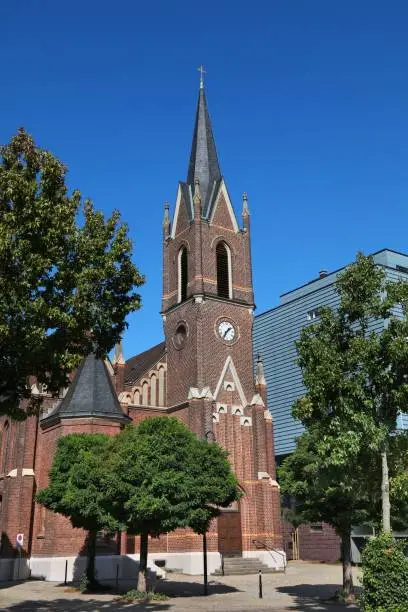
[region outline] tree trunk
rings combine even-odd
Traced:
[[[142,532],[140,536],[140,557],[138,577],[137,590],[143,592],[147,592],[147,568],[148,546],[148,532]]]
[[[390,506],[389,483],[389,477],[387,457],[387,453],[384,448],[381,454],[382,462],[382,483],[381,487],[382,497],[382,526],[384,533],[391,533]]]
[[[95,564],[96,548],[97,530],[89,530],[87,537],[87,556],[88,556],[87,560],[86,577],[90,583],[96,583],[95,574]]]
[[[344,598],[347,603],[354,601],[354,589],[352,572],[351,553],[351,542],[350,538],[351,534],[351,530],[349,529],[341,534],[342,544],[342,553],[343,575],[343,592]]]

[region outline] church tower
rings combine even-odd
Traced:
[[[166,401],[167,409],[180,418],[199,436],[215,440],[229,451],[231,462],[244,492],[242,500],[236,507],[222,514],[218,521],[213,549],[227,554],[262,555],[269,547],[282,548],[279,501],[279,488],[276,481],[273,446],[272,419],[266,405],[265,379],[261,376],[263,365],[259,360],[254,374],[252,335],[254,301],[252,279],[250,240],[250,219],[247,195],[242,196],[242,218],[238,222],[220,167],[204,87],[201,80],[190,157],[186,182],[179,182],[173,218],[170,222],[169,208],[166,204],[163,226],[163,290],[162,309],[167,357],[167,380]]]
[[[251,270],[249,213],[245,194],[243,202],[243,226],[238,223],[219,164],[204,88],[200,87],[187,181],[179,184],[173,221],[171,225],[166,211],[164,223],[164,276],[162,309],[167,350],[167,371],[168,375],[167,406],[177,406],[189,399],[208,398],[208,388],[213,394],[220,382],[221,371],[226,368],[225,374],[235,378],[241,400],[251,400],[253,392],[252,336],[252,314],[254,306]]]

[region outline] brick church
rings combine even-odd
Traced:
[[[173,217],[165,204],[163,227],[163,291],[161,312],[164,330],[164,342],[126,361],[119,345],[111,362],[88,356],[77,370],[69,387],[56,402],[33,382],[32,393],[44,395],[44,412],[38,417],[32,416],[22,423],[1,417],[0,482],[0,579],[16,576],[16,560],[20,561],[17,571],[56,580],[62,580],[66,560],[69,578],[84,548],[86,533],[71,527],[69,520],[36,504],[33,494],[46,485],[56,443],[60,436],[75,432],[98,432],[114,435],[128,422],[136,423],[153,415],[171,415],[180,419],[199,436],[218,443],[226,448],[244,494],[240,501],[224,511],[213,523],[207,536],[210,572],[220,565],[221,554],[257,558],[273,568],[283,564],[279,492],[275,471],[272,419],[266,405],[266,387],[262,361],[252,364],[252,334],[254,301],[252,281],[250,217],[246,193],[242,201],[242,219],[238,220],[220,169],[204,89],[201,81],[187,179],[179,184]],[[190,573],[202,573],[202,538],[188,530],[180,530],[150,541],[149,558]],[[121,560],[121,575],[125,573],[125,564],[137,558],[139,541],[134,536],[101,534],[98,543],[98,577],[112,574],[113,560]],[[18,553],[16,546],[17,534],[23,534],[23,545]]]

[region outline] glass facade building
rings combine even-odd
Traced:
[[[299,337],[302,328],[318,321],[320,306],[338,307],[339,297],[335,290],[335,283],[338,275],[344,268],[330,273],[321,272],[318,278],[296,289],[281,295],[279,305],[254,317],[254,357],[261,356],[264,361],[265,375],[268,386],[268,405],[273,415],[275,443],[275,454],[278,459],[295,450],[295,440],[303,431],[302,425],[294,419],[291,412],[294,401],[304,394],[301,370],[297,364],[297,358],[295,342]],[[393,280],[403,279],[408,281],[408,255],[388,249],[384,249],[372,255],[376,264],[383,268],[388,279]],[[404,429],[408,429],[408,414],[400,414],[397,425]],[[380,331],[385,325],[385,320],[374,320],[371,328]]]

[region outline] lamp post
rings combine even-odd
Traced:
[[[208,582],[207,559],[207,544],[206,531],[203,534],[203,561],[204,583],[204,595],[207,596],[208,594]],[[204,436],[207,442],[211,441],[214,442],[216,440],[214,432],[212,430],[208,430]]]

